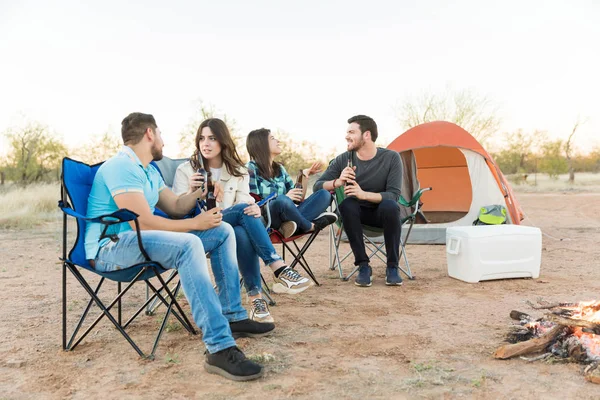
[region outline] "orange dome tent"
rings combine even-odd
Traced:
[[[429,223],[415,225],[415,230],[408,242],[417,243],[445,243],[445,229],[450,226],[471,225],[478,216],[480,207],[495,204],[504,204],[509,212],[509,223],[519,224],[523,217],[522,211],[506,179],[490,155],[473,136],[460,127],[450,122],[438,121],[421,124],[410,129],[395,139],[387,148],[398,152],[413,151],[416,161],[416,174],[421,187],[433,187],[432,191],[426,192],[423,196],[423,212]]]

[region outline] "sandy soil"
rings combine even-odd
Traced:
[[[265,339],[238,339],[238,345],[249,355],[265,359],[266,375],[252,383],[234,383],[203,371],[204,347],[199,337],[192,337],[174,323],[164,336],[155,361],[143,361],[106,321],[73,352],[61,351],[60,298],[61,265],[58,260],[60,245],[60,223],[54,223],[29,231],[0,231],[0,322],[0,398],[212,398],[485,398],[567,398],[588,399],[600,397],[600,387],[584,381],[581,365],[528,362],[523,360],[495,361],[490,355],[501,343],[511,322],[508,313],[514,309],[530,312],[523,301],[541,297],[550,301],[573,301],[598,299],[600,291],[600,248],[600,194],[522,194],[518,196],[529,218],[528,223],[542,228],[544,235],[541,277],[468,284],[447,277],[444,246],[410,246],[408,252],[417,279],[399,288],[385,287],[383,263],[374,263],[374,285],[367,289],[339,280],[335,271],[328,271],[328,243],[325,234],[316,241],[308,259],[322,284],[296,296],[277,296],[272,312],[277,321],[276,333]],[[132,336],[148,349],[160,316],[143,316],[131,328]],[[69,287],[69,310],[81,310],[85,295],[71,276]],[[142,300],[144,292],[141,284],[134,293],[133,300]],[[113,295],[117,285],[107,286]]]

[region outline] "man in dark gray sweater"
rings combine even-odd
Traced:
[[[345,230],[355,258],[355,265],[360,267],[355,281],[355,285],[367,287],[372,285],[372,272],[365,249],[362,224],[383,228],[387,256],[386,285],[397,286],[402,284],[402,279],[399,274],[399,251],[401,235],[400,210],[398,203],[402,181],[402,166],[399,154],[394,151],[376,147],[375,143],[378,134],[376,122],[368,116],[358,115],[348,119],[349,126],[346,133],[347,151],[336,158],[315,184],[313,190],[316,191],[323,188],[330,191],[344,186],[345,197],[339,208]]]

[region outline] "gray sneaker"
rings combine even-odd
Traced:
[[[274,284],[272,290],[276,293],[298,294],[307,289],[311,286],[309,279],[302,276],[296,271],[289,266],[280,273],[279,277],[274,277]]]
[[[297,229],[297,225],[296,222],[292,221],[284,221],[278,230],[282,235],[284,238],[288,238],[292,236],[293,236]]]
[[[267,303],[263,298],[257,298],[252,301],[252,307],[250,313],[250,319],[259,322],[269,322],[273,324],[274,320],[270,313]]]

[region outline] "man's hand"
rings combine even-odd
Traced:
[[[347,167],[343,169],[338,179],[344,184],[346,184],[349,180],[353,180],[356,178],[355,171],[356,170],[356,166],[352,167]]]
[[[214,185],[214,194],[216,201],[220,203],[221,202],[223,201],[224,190],[220,183],[219,182],[215,182]]]
[[[259,206],[254,203],[253,204],[249,204],[244,210],[244,214],[251,216],[255,216],[253,217],[258,218],[261,216],[261,211],[259,207]]]
[[[200,230],[202,231],[210,229],[217,227],[221,224],[222,220],[222,208],[217,207],[205,212],[203,212],[195,217],[193,219],[196,224],[196,230]]]
[[[348,179],[347,184],[344,190],[344,192],[347,197],[352,196],[353,196],[360,200],[365,200],[366,198],[365,193],[358,184],[357,182],[352,179]]]
[[[300,202],[302,199],[302,189],[298,188],[294,188],[287,192],[286,196],[290,198],[293,201]]]

